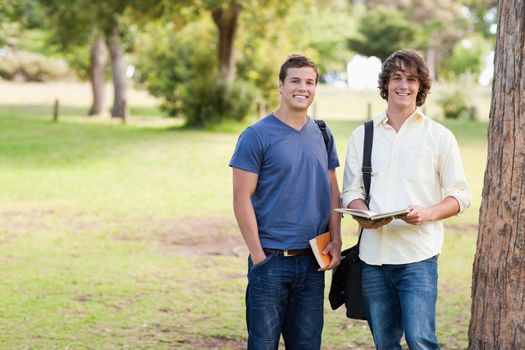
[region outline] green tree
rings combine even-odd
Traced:
[[[409,47],[413,47],[416,33],[414,27],[408,20],[403,12],[394,10],[388,10],[382,7],[378,7],[367,12],[362,19],[358,27],[359,36],[349,40],[349,47],[356,52],[366,56],[375,56],[379,58],[383,61],[392,53],[396,50]]]
[[[231,97],[236,95],[240,106],[254,106],[243,102],[247,96],[269,107],[276,102],[278,69],[283,60],[291,53],[300,53],[308,55],[318,62],[321,69],[328,67],[339,70],[344,69],[350,52],[345,46],[349,34],[348,25],[353,23],[349,4],[342,0],[331,0],[321,3],[304,0],[291,3],[287,1],[262,3],[255,1],[243,1],[237,13],[234,41],[230,41],[231,46],[221,44],[217,18],[213,18],[213,11],[219,9],[228,14],[234,1],[210,1],[185,9],[195,14],[193,20],[185,26],[175,23],[167,16],[155,23],[150,23],[143,32],[136,46],[138,59],[137,64],[140,79],[152,94],[164,98],[163,107],[171,115],[185,115],[189,124],[203,125],[210,121],[217,121],[223,118],[240,119],[247,114],[245,108],[240,108],[235,111],[222,106],[229,106]],[[211,98],[215,91],[226,92],[217,99]],[[226,109],[230,110],[221,117],[215,114]],[[214,108],[203,107],[209,102]],[[229,56],[229,61],[220,58]],[[246,88],[246,94],[239,93]],[[205,114],[198,111],[208,110]],[[226,50],[230,54],[222,54]],[[196,101],[191,101],[192,95]]]
[[[91,46],[89,75],[93,90],[94,99],[89,114],[98,114],[104,109],[104,97],[103,93],[104,81],[105,45],[109,52],[114,92],[114,97],[112,111],[112,116],[122,116],[128,113],[126,100],[127,93],[126,64],[124,55],[126,46],[123,41],[128,33],[122,28],[129,28],[131,20],[139,18],[145,21],[153,16],[159,16],[161,7],[154,1],[124,0],[110,0],[101,2],[86,0],[73,0],[65,2],[60,0],[40,0],[46,7],[49,20],[55,34],[55,41],[66,51],[76,48]]]
[[[148,88],[149,92],[164,98],[163,107],[172,115],[185,115],[188,124],[201,125],[223,119],[241,119],[253,110],[253,102],[257,100],[274,100],[278,64],[291,52],[288,48],[289,36],[282,36],[285,15],[292,6],[291,1],[271,1],[263,3],[253,0],[240,2],[232,1],[215,1],[209,0],[189,6],[186,10],[194,14],[193,21],[184,27],[170,21],[168,17],[148,27],[137,46],[139,59],[138,64],[140,79]],[[243,108],[233,108],[236,104]],[[251,98],[250,104],[245,102]],[[213,95],[219,96],[216,100]]]
[[[305,18],[312,5],[309,1],[298,1],[288,8],[280,7],[263,7],[256,11],[243,11],[241,19],[241,28],[236,47],[238,56],[236,64],[238,78],[245,81],[257,87],[257,99],[263,108],[258,112],[265,113],[266,106],[271,108],[277,103],[278,93],[276,88],[279,66],[290,53],[303,53],[317,59],[317,53],[307,47],[310,37],[309,27],[306,23]],[[304,33],[301,35],[283,35],[283,33]]]
[[[408,46],[424,51],[426,60],[433,79],[438,79],[437,71],[442,58],[448,56],[456,43],[467,35],[471,30],[471,18],[464,10],[463,0],[442,0],[438,2],[431,0],[367,0],[365,3],[370,11],[379,6],[383,6],[389,14],[392,11],[400,11],[408,22],[412,28],[417,28],[414,40]]]
[[[24,30],[38,28],[42,26],[45,21],[45,12],[42,6],[37,1],[25,0],[5,0],[0,3],[0,47],[6,45],[12,45],[11,39],[15,38]]]
[[[230,0],[221,2],[213,1],[208,1],[213,20],[217,28],[218,34],[217,50],[219,67],[222,77],[228,86],[234,81],[235,75],[234,44],[238,28],[239,16],[242,8],[241,3],[237,0]]]
[[[440,75],[448,79],[457,79],[465,74],[471,74],[478,75],[482,71],[484,62],[483,59],[493,48],[492,44],[490,40],[480,35],[473,35],[462,40],[456,43],[449,56],[445,57],[441,62],[440,69]]]
[[[217,49],[218,65],[223,79],[228,87],[235,79],[236,64],[235,47],[235,42],[243,13],[255,14],[269,10],[273,10],[281,16],[285,14],[287,9],[294,3],[290,0],[270,0],[263,2],[255,0],[246,0],[242,1],[236,0],[204,0],[204,8],[210,12],[217,29]]]
[[[465,0],[464,4],[469,10],[472,16],[475,32],[489,39],[493,42],[495,41],[495,33],[493,29],[497,24],[497,8],[498,0]]]

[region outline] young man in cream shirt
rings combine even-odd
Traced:
[[[377,349],[401,349],[400,342],[404,332],[409,349],[439,349],[435,328],[435,309],[437,297],[437,260],[442,248],[444,233],[442,220],[460,213],[470,205],[470,195],[457,142],[449,130],[425,116],[419,108],[423,105],[430,88],[428,68],[419,54],[411,50],[402,50],[394,53],[384,63],[379,78],[380,95],[387,101],[387,110],[374,118],[374,133],[372,153],[372,173],[369,209],[376,212],[386,212],[406,208],[411,209],[410,213],[400,219],[372,222],[354,217],[364,229],[360,245],[360,257],[362,261],[362,283],[365,312]],[[364,126],[354,130],[349,141],[344,174],[342,201],[345,208],[367,209],[361,169],[363,156]]]

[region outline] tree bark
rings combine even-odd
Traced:
[[[215,8],[212,12],[212,17],[217,27],[219,36],[218,54],[219,66],[222,75],[228,85],[232,83],[235,77],[235,69],[234,42],[238,27],[238,19],[241,9],[241,5],[235,0],[231,0],[227,6]]]
[[[488,161],[484,181],[483,196],[480,211],[480,225],[473,274],[471,321],[469,329],[469,349],[525,349],[525,0],[500,0],[498,6],[498,29],[496,45],[494,77],[488,137]]]
[[[129,105],[126,100],[127,92],[126,67],[124,59],[124,54],[121,43],[120,36],[120,32],[117,24],[114,24],[111,31],[111,34],[108,40],[108,44],[110,55],[112,71],[112,75],[114,90],[114,98],[112,112],[112,116],[121,118],[126,114],[130,114],[126,106]]]
[[[91,49],[90,62],[89,74],[93,95],[93,100],[92,105],[88,113],[90,116],[102,114],[105,109],[105,85],[104,72],[106,60],[106,48],[105,41],[101,38],[97,38],[94,42]]]

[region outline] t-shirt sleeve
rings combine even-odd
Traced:
[[[329,141],[327,149],[328,161],[328,168],[331,169],[339,167],[340,165],[338,158],[336,146],[334,137],[329,128],[327,128],[327,132],[329,137]]]
[[[263,156],[262,145],[257,134],[250,128],[246,128],[239,136],[235,150],[229,164],[229,166],[242,169],[251,172],[259,174],[261,168]]]

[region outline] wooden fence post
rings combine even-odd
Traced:
[[[59,101],[60,100],[56,99],[54,104],[53,115],[53,121],[56,122],[58,121],[59,111]]]
[[[471,106],[469,110],[469,117],[471,121],[473,121],[477,120],[477,110],[476,106]]]
[[[121,118],[122,124],[126,124],[128,120],[129,116],[129,114],[127,108],[127,101],[124,99],[122,102],[122,113]]]

